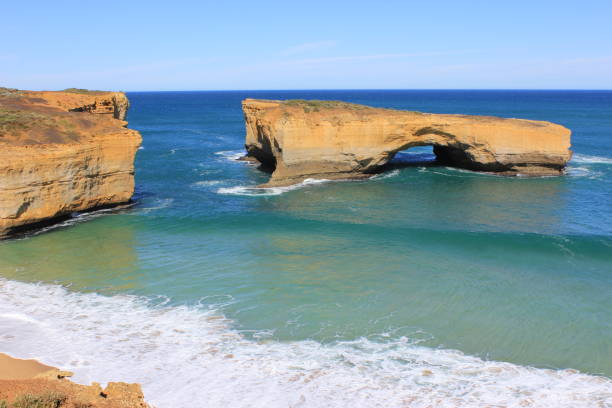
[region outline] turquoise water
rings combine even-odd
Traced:
[[[137,159],[137,195],[131,208],[82,216],[62,226],[0,245],[0,351],[31,357],[75,371],[77,380],[125,380],[141,382],[149,399],[160,406],[422,406],[604,406],[612,401],[612,185],[612,91],[247,91],[130,93],[129,126],[142,132],[144,142]],[[574,156],[564,177],[507,178],[436,166],[430,148],[416,148],[398,154],[389,170],[367,181],[329,182],[265,190],[253,188],[270,177],[251,165],[233,160],[243,153],[244,129],[240,101],[247,97],[281,99],[333,99],[378,106],[441,113],[481,114],[554,121],[571,128]],[[180,387],[184,400],[168,393],[168,387]],[[171,371],[180,371],[184,383],[169,379]]]

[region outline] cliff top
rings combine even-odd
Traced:
[[[124,94],[115,92],[95,91],[73,88],[62,91],[28,91],[9,88],[0,88],[0,145],[24,146],[46,144],[57,144],[78,143],[97,134],[103,134],[110,129],[125,126],[124,118],[129,104]]]
[[[375,107],[342,101],[330,100],[306,100],[302,99],[284,100],[277,100],[255,99],[248,98],[242,101],[243,107],[251,107],[257,110],[261,109],[266,110],[288,112],[299,112],[293,108],[302,108],[303,112],[311,114],[316,113],[328,117],[343,113],[350,115],[355,115],[360,118],[376,115],[387,115],[392,116],[396,115],[421,116],[425,117],[429,116],[433,116],[450,119],[467,120],[471,122],[497,122],[512,121],[521,126],[534,127],[544,127],[550,125],[550,122],[525,119],[507,118],[483,115],[449,114],[440,114],[390,108]]]
[[[243,101],[243,105],[250,105],[260,107],[291,107],[303,108],[304,112],[317,112],[323,110],[328,110],[337,109],[355,111],[381,109],[359,104],[334,100],[309,100],[301,99],[279,100],[254,99],[248,98]]]

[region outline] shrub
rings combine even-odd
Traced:
[[[91,90],[79,88],[68,88],[61,91],[62,92],[72,93],[83,94],[96,94],[105,93],[104,91],[96,90]]]
[[[18,96],[22,94],[22,92],[20,90],[13,88],[0,87],[0,97],[5,97]]]
[[[368,108],[367,106],[345,102],[340,101],[326,100],[309,100],[296,99],[292,100],[287,100],[283,103],[288,106],[292,106],[303,107],[305,112],[317,112],[322,109],[333,109],[337,108],[342,109],[359,110]]]
[[[66,400],[66,396],[61,393],[53,391],[38,395],[29,394],[25,394],[18,397],[12,404],[11,408],[59,408]]]
[[[51,125],[53,121],[48,117],[39,113],[20,110],[13,110],[0,107],[0,135],[11,131],[20,130],[25,130],[30,128],[34,125],[42,124]]]

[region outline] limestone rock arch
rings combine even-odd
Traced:
[[[308,178],[323,179],[346,179],[367,177],[387,164],[397,152],[417,146],[432,146],[439,161],[448,165],[474,170],[493,172],[509,175],[525,175],[536,176],[561,174],[570,157],[570,129],[549,122],[481,116],[435,114],[375,108],[336,101],[280,101],[245,99],[243,105],[246,127],[246,140],[247,158],[258,161],[273,170],[269,185],[289,185]]]

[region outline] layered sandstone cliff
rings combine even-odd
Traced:
[[[75,90],[67,92],[42,92],[20,91],[2,88],[0,92],[0,237],[4,237],[17,230],[81,211],[129,202],[134,192],[134,159],[142,137],[137,131],[126,128],[127,124],[124,120],[129,103],[124,93]]]
[[[413,147],[431,145],[439,161],[448,165],[474,170],[492,172],[509,175],[525,175],[536,176],[561,174],[570,157],[570,129],[549,122],[495,117],[424,113],[375,108],[335,101],[282,101],[245,99],[242,104],[246,123],[246,140],[247,158],[255,159],[274,171],[268,185],[289,185],[308,178],[321,179],[345,179],[365,177],[380,170],[399,151]]]

